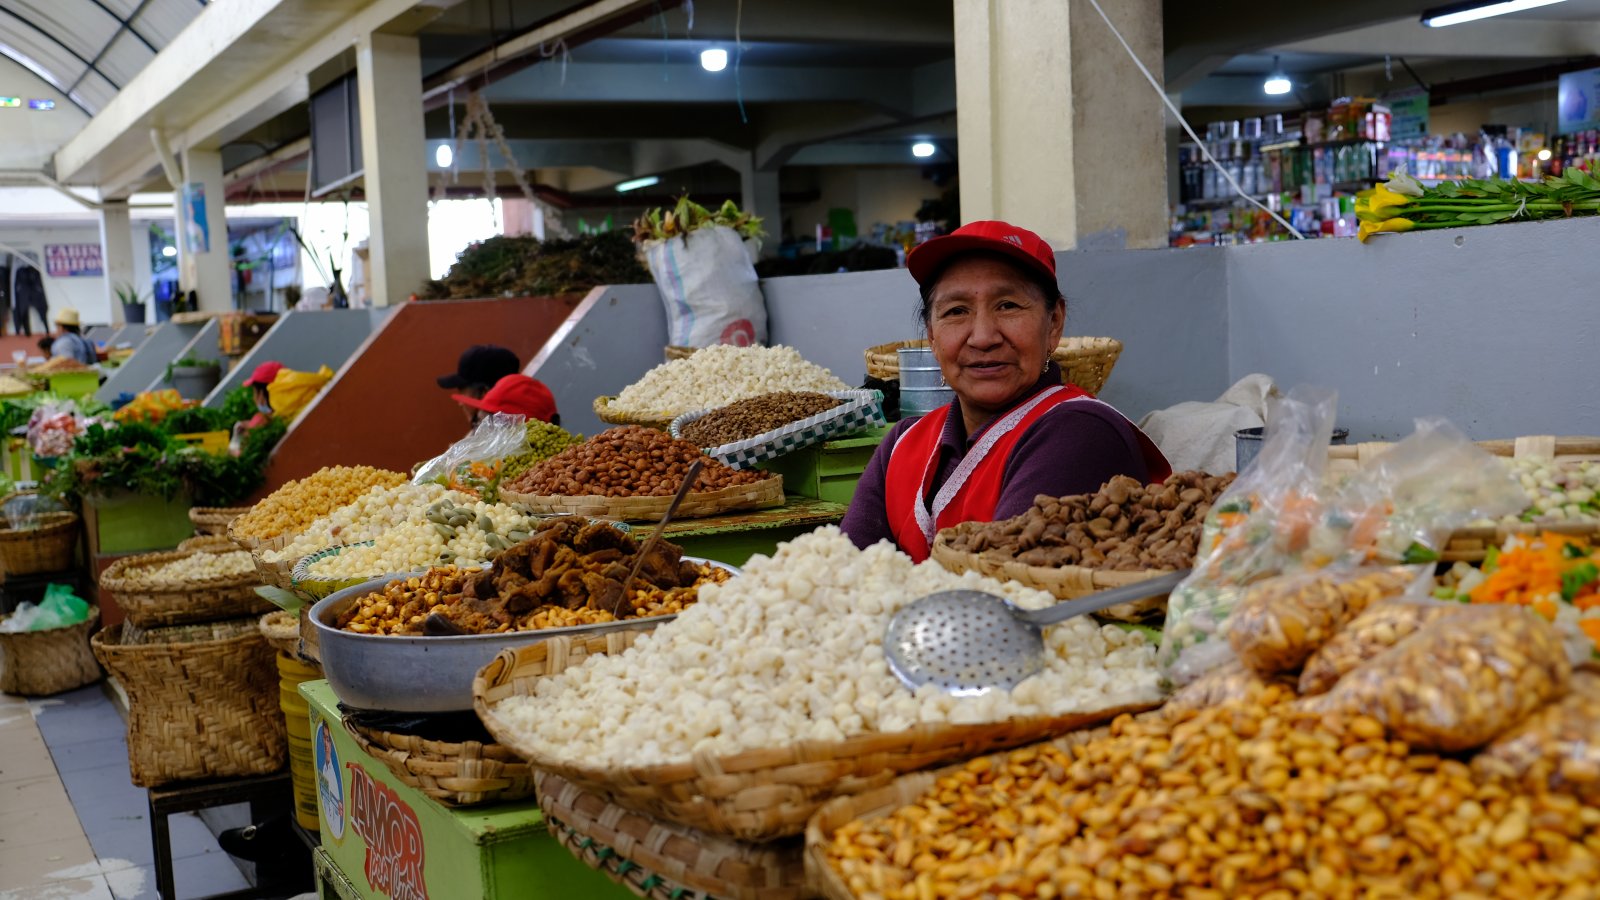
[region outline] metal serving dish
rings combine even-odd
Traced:
[[[314,605],[308,615],[317,632],[321,665],[331,687],[344,704],[362,709],[403,712],[446,712],[472,709],[472,683],[478,671],[502,650],[536,643],[556,636],[601,634],[613,631],[648,630],[677,617],[672,615],[525,632],[451,636],[410,636],[364,635],[336,628],[338,616],[359,599],[406,575],[387,575],[335,592]],[[703,558],[684,556],[686,561],[708,564],[740,575],[739,568]]]

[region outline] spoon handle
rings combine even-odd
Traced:
[[[1053,625],[1077,616],[1097,612],[1118,604],[1169,593],[1191,573],[1192,569],[1183,569],[1140,582],[1096,593],[1039,610],[1021,611],[1017,618],[1039,627]]]

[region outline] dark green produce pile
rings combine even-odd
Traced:
[[[598,285],[648,283],[651,276],[637,259],[635,246],[627,232],[616,230],[572,239],[540,241],[529,236],[497,236],[466,248],[444,279],[426,282],[418,293],[419,299],[467,299],[512,296],[548,296],[587,291]]]
[[[799,275],[836,273],[841,269],[854,272],[897,268],[898,260],[895,251],[881,246],[859,244],[842,251],[826,251],[814,254],[807,254],[794,259],[778,257],[759,260],[755,266],[758,276],[762,278]]]

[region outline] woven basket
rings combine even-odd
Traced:
[[[505,503],[520,503],[536,514],[570,514],[600,519],[614,519],[624,521],[658,521],[673,501],[671,496],[630,497],[535,495],[501,491],[501,501]],[[735,511],[781,506],[785,502],[782,475],[776,475],[753,484],[739,485],[708,492],[692,492],[686,495],[674,516],[675,519],[707,517]]]
[[[40,515],[39,528],[17,530],[9,528],[0,529],[0,573],[11,576],[64,571],[71,568],[77,542],[79,517],[72,512],[48,512]]]
[[[179,543],[175,549],[179,551],[193,551],[226,552],[242,549],[234,541],[225,535],[215,534],[206,534],[189,538]]]
[[[0,631],[0,693],[29,696],[46,696],[81,687],[98,681],[103,675],[90,648],[89,636],[99,622],[99,608],[91,606],[88,618],[82,623],[48,630],[10,633]],[[9,616],[0,616],[1,623]]]
[[[577,858],[641,896],[657,900],[670,900],[697,892],[725,900],[795,900],[806,896],[802,842],[796,838],[764,846],[738,842],[646,816],[611,803],[602,796],[581,789],[558,776],[542,772],[535,775],[540,805],[553,835]]]
[[[1079,598],[1100,591],[1136,583],[1164,574],[1171,570],[1114,571],[1075,566],[1047,567],[1024,564],[1003,553],[989,552],[974,554],[953,549],[950,544],[956,537],[969,531],[984,527],[989,523],[967,522],[939,532],[930,553],[932,559],[948,570],[957,574],[972,571],[1003,581],[1014,581],[1064,600]],[[1166,609],[1166,596],[1119,604],[1097,613],[1098,617],[1126,621],[1137,621]]]
[[[230,524],[235,519],[249,511],[250,507],[223,508],[195,507],[190,509],[188,514],[191,521],[195,526],[198,535],[226,535]]]
[[[135,786],[151,787],[178,781],[269,774],[283,768],[286,758],[285,718],[279,708],[279,681],[274,651],[261,636],[256,618],[237,620],[217,638],[217,626],[185,626],[162,633],[169,641],[128,645],[121,642],[122,624],[97,632],[91,642],[97,658],[125,689],[129,700],[128,745],[130,773]],[[180,638],[188,630],[200,638],[188,642]]]
[[[264,553],[280,550],[287,546],[294,536],[283,535],[264,542],[257,542],[250,550],[261,583],[287,590],[293,589],[292,573],[298,558],[289,558],[272,562],[265,558]]]
[[[300,641],[299,616],[280,609],[275,609],[262,616],[258,622],[258,628],[264,639],[273,649],[298,659]]]
[[[785,747],[749,751],[729,756],[699,755],[682,763],[603,770],[545,758],[520,744],[514,731],[503,726],[492,710],[493,704],[513,695],[531,695],[539,678],[561,672],[595,652],[618,653],[637,640],[638,632],[613,632],[598,645],[595,638],[568,646],[568,638],[553,638],[539,644],[503,651],[480,671],[474,682],[474,707],[490,733],[541,770],[550,772],[629,808],[694,828],[747,841],[766,841],[801,833],[809,816],[827,800],[887,785],[898,775],[1023,744],[1097,724],[1133,709],[1120,708],[1094,713],[1020,719],[981,725],[924,725],[899,733],[862,735],[831,743],[808,741]]]
[[[1569,522],[1557,521],[1507,524],[1457,529],[1441,552],[1442,561],[1482,562],[1491,548],[1502,546],[1513,534],[1534,535],[1546,531],[1586,538],[1592,541],[1600,540],[1600,522]],[[1494,455],[1506,458],[1541,457],[1563,464],[1600,460],[1600,437],[1575,436],[1562,437],[1544,435],[1477,442],[1477,446]],[[1394,445],[1386,442],[1364,442],[1329,447],[1329,471],[1336,473],[1346,473],[1359,470]]]
[[[673,417],[656,417],[631,414],[612,409],[611,404],[616,398],[612,396],[600,396],[593,401],[593,409],[597,418],[610,425],[623,425],[636,424],[664,431],[668,431]]]
[[[1072,383],[1093,394],[1098,394],[1102,389],[1123,349],[1122,343],[1114,338],[1100,337],[1063,337],[1051,357],[1061,366],[1064,383]],[[899,372],[898,350],[904,348],[926,348],[931,344],[926,340],[910,340],[877,345],[865,351],[868,376],[886,380],[897,379]]]
[[[326,548],[299,560],[292,567],[288,586],[297,592],[308,595],[318,601],[339,590],[361,584],[384,573],[371,573],[358,576],[346,576],[330,578],[320,578],[310,575],[310,567],[321,560],[339,555],[349,547],[371,546],[376,542],[369,540],[350,545],[343,545]]]
[[[367,754],[382,763],[404,784],[447,806],[460,807],[520,800],[535,794],[532,769],[509,749],[499,744],[484,744],[477,741],[446,742],[359,726],[345,716],[343,726]]]
[[[693,347],[668,345],[664,351],[664,359],[668,362],[681,359],[688,358],[700,348]]]
[[[257,615],[273,608],[273,604],[257,595],[254,589],[259,583],[255,573],[183,582],[174,582],[160,588],[138,586],[128,578],[133,570],[165,565],[206,551],[175,551],[130,556],[119,559],[106,569],[99,581],[100,588],[113,594],[130,622],[145,628]]]

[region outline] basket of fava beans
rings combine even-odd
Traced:
[[[806,392],[785,392],[766,394],[715,409],[697,411],[677,417],[670,426],[671,435],[702,447],[706,454],[736,469],[747,469],[807,447],[886,423],[880,392],[873,390],[851,390],[824,393]]]

